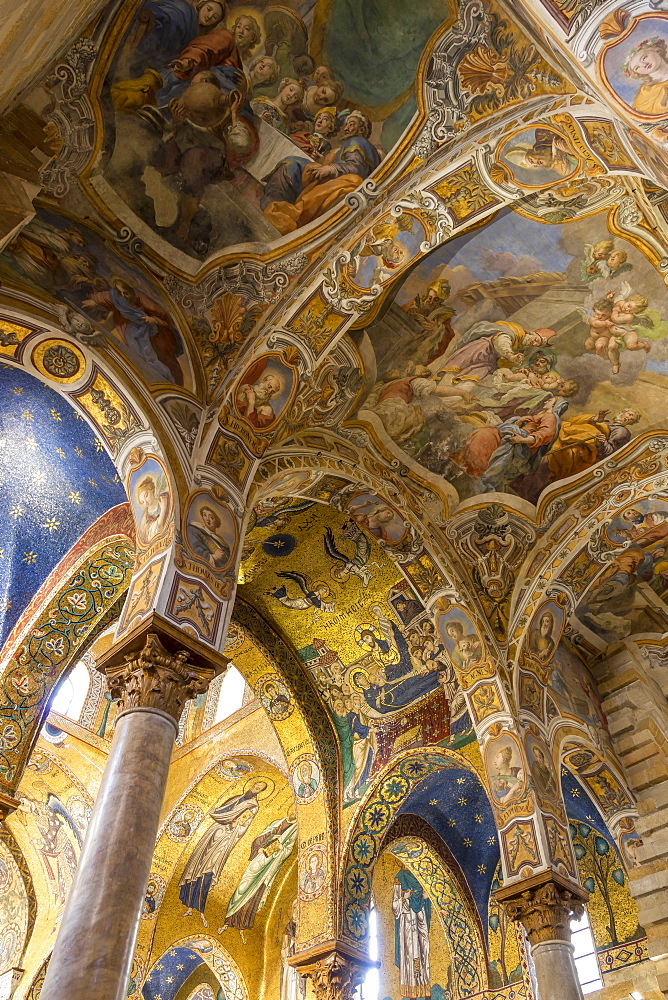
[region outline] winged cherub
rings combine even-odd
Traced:
[[[376,562],[368,564],[371,547],[371,542],[352,520],[343,526],[342,536],[355,542],[355,555],[349,556],[337,549],[335,538],[331,528],[327,525],[323,539],[325,552],[335,562],[331,569],[331,575],[333,579],[342,582],[355,574],[361,581],[365,588],[373,577],[369,566],[378,566]]]
[[[631,287],[627,282],[623,282],[617,297],[612,290],[603,298],[594,303],[592,310],[584,309],[580,310],[589,325],[589,334],[585,342],[585,348],[596,353],[601,357],[607,355],[612,365],[612,374],[617,374],[620,369],[620,350],[625,349],[633,351],[644,350],[648,353],[651,349],[650,341],[638,339],[638,326],[651,331],[655,326],[650,316],[644,315],[649,303],[645,297],[637,293],[632,293]]]

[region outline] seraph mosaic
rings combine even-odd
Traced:
[[[0,641],[4,641],[27,604],[50,573],[85,531],[106,511],[127,500],[123,486],[101,442],[85,422],[62,397],[22,370],[2,363],[0,370],[3,403],[0,413],[0,502],[4,514],[2,537],[0,541]]]
[[[423,48],[435,29],[451,15],[444,0],[426,0],[416,9],[397,0],[387,0],[382,9],[370,0],[320,0],[316,3],[227,3],[222,0],[146,0],[120,28],[115,23],[104,46],[111,65],[100,92],[106,132],[102,176],[95,179],[101,196],[107,188],[159,236],[178,249],[199,257],[230,245],[274,240],[319,218],[369,177],[397,140],[417,109],[414,84]]]
[[[609,231],[604,215],[568,224],[547,225],[508,211],[478,232],[460,237],[422,262],[404,283],[384,317],[356,336],[367,365],[367,390],[357,415],[429,471],[453,484],[461,498],[488,492],[512,492],[535,504],[545,487],[579,474],[619,451],[641,431],[665,424],[665,393],[668,388],[668,295],[660,275],[637,248]]]

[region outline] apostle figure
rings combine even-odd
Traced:
[[[410,871],[403,869],[397,873],[393,892],[392,910],[395,918],[395,964],[400,970],[401,996],[405,998],[423,998],[427,1000],[431,997],[429,957],[429,932],[431,916],[431,902],[424,897],[422,887],[417,879]]]
[[[202,838],[187,862],[179,883],[181,901],[187,908],[183,916],[190,916],[194,908],[199,911],[203,925],[208,926],[204,913],[209,892],[217,883],[224,866],[234,847],[246,832],[259,809],[257,796],[268,788],[265,781],[256,781],[244,793],[230,798],[209,812],[215,823]]]
[[[222,520],[213,507],[206,505],[201,506],[196,516],[189,519],[187,526],[187,538],[197,556],[209,565],[215,570],[224,569],[228,564],[231,557],[231,549],[229,543],[221,534]]]
[[[183,385],[183,374],[176,357],[183,353],[183,345],[168,313],[154,301],[135,289],[124,278],[112,276],[109,289],[95,292],[83,302],[83,309],[102,310],[113,323],[114,332],[122,342],[154,371],[161,381]]]
[[[235,404],[238,411],[254,428],[263,429],[273,424],[278,416],[272,401],[283,392],[285,385],[283,378],[276,370],[271,369],[267,370],[267,358],[260,358],[250,366],[241,385],[237,389],[235,395]]]
[[[538,627],[530,630],[528,646],[530,654],[543,665],[547,664],[551,658],[556,648],[556,644],[553,635],[555,623],[554,615],[548,611],[544,611],[540,616]]]
[[[543,347],[557,334],[552,329],[525,330],[520,324],[508,321],[500,321],[494,322],[480,321],[469,328],[459,341],[457,349],[438,368],[438,374],[453,373],[452,382],[478,382],[501,367],[511,367],[522,362],[526,353],[532,348]],[[434,362],[434,366],[441,361],[437,358]]]
[[[258,911],[262,909],[280,869],[293,850],[297,837],[297,823],[293,813],[284,818],[273,821],[252,843],[249,862],[228,905],[223,928],[218,929],[220,933],[229,927],[237,927],[240,931],[245,944],[244,930],[252,928]]]

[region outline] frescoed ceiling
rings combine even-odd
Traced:
[[[618,642],[651,662],[668,627],[668,417],[668,172],[665,168],[668,14],[642,2],[618,11],[616,0],[512,6],[503,0],[286,0],[142,0],[72,5],[73,41],[53,11],[54,38],[29,68],[6,79],[7,114],[0,120],[0,349],[3,536],[0,546],[0,611],[7,666],[0,706],[0,792],[16,792],[54,688],[76,657],[95,657],[97,633],[115,625],[117,641],[158,617],[204,648],[230,656],[248,685],[249,699],[230,727],[241,744],[226,743],[213,723],[218,704],[203,695],[186,710],[159,857],[141,930],[133,997],[206,995],[231,955],[252,995],[263,975],[244,958],[245,943],[272,934],[272,950],[310,948],[340,934],[352,949],[365,942],[372,862],[354,850],[385,852],[384,835],[418,817],[450,851],[476,909],[498,986],[525,974],[517,945],[506,955],[488,908],[504,862],[511,881],[546,863],[570,879],[578,872],[567,838],[570,819],[585,855],[596,835],[620,848],[637,836],[596,686],[595,665]],[[251,847],[263,836],[285,856],[254,923],[243,899],[225,926],[233,889],[222,880],[198,910],[189,866],[219,820],[211,812],[271,776],[272,792],[245,817],[249,836],[230,843],[228,877],[251,878]],[[103,755],[117,709],[99,685],[82,726]],[[559,792],[556,730],[593,755]],[[36,796],[18,838],[52,822],[45,795]],[[61,895],[77,850],[65,832],[63,877],[49,891]],[[586,783],[600,806],[565,808]],[[626,893],[625,935],[636,932]],[[278,962],[266,994],[278,996]],[[33,972],[46,957],[33,947]],[[205,978],[186,976],[190,960]]]

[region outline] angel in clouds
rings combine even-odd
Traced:
[[[640,328],[652,340],[661,340],[668,332],[668,326],[654,310],[648,310],[649,303],[647,298],[637,293],[633,293],[629,282],[622,282],[619,292],[609,291],[605,297],[595,302],[591,310],[585,307],[580,309],[582,315],[589,326],[589,334],[584,345],[586,350],[595,352],[601,357],[607,356],[612,365],[612,374],[617,374],[620,369],[620,351],[625,349],[632,351],[651,351],[650,340],[638,338]]]
[[[594,281],[598,276],[606,279],[615,278],[626,271],[631,270],[633,266],[627,262],[627,255],[626,251],[616,248],[612,240],[604,240],[594,244],[584,244],[584,258],[581,262],[581,275],[583,280],[587,282]]]
[[[352,575],[358,576],[365,588],[373,577],[369,567],[379,565],[375,563],[367,563],[371,552],[371,542],[352,520],[343,526],[342,533],[343,538],[352,540],[355,545],[355,554],[350,557],[338,549],[331,527],[326,526],[323,541],[326,554],[335,561],[331,569],[331,577],[342,583]]]
[[[331,595],[331,591],[328,585],[323,582],[312,584],[309,578],[301,574],[290,571],[277,573],[278,577],[292,581],[297,584],[303,596],[295,598],[289,598],[285,584],[269,593],[287,608],[303,611],[314,609],[314,619],[318,618],[318,612],[334,613],[335,608],[333,602],[327,600]]]

